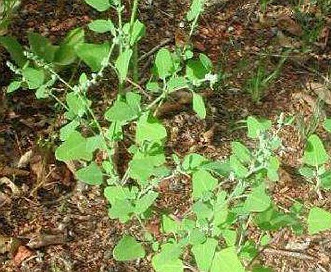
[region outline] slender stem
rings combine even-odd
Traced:
[[[133,73],[132,78],[133,76],[133,82],[138,83],[139,81],[139,77],[138,60],[138,45],[136,44],[134,44],[133,49],[132,64],[133,62]]]
[[[130,25],[130,36],[132,33],[133,26],[136,18],[137,8],[138,10],[138,4],[139,0],[134,0],[133,7],[131,12]]]
[[[133,46],[133,54],[132,58],[133,68],[133,80],[136,84],[139,80],[138,63],[138,45],[135,43]],[[134,0],[133,7],[131,12],[130,25],[130,29],[129,36],[130,34],[129,41],[129,45],[131,42],[133,31],[133,29],[136,17],[138,6],[139,0]]]
[[[122,4],[120,0],[116,9],[118,17],[118,23],[119,39],[119,52],[121,55],[123,48],[123,33],[122,16]]]
[[[69,108],[66,106],[68,105],[66,105],[59,99],[53,94],[50,92],[49,95],[61,105],[65,110],[69,111]]]

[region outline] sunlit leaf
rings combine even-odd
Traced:
[[[134,260],[139,258],[143,258],[145,255],[145,251],[141,244],[136,241],[134,237],[125,234],[115,247],[113,251],[113,255],[116,261],[125,261]]]

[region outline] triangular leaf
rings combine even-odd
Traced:
[[[79,169],[76,173],[77,178],[83,182],[90,185],[101,185],[103,181],[103,175],[100,169],[96,163],[95,162],[91,162],[88,166],[83,168]]]
[[[150,142],[163,140],[167,136],[167,132],[164,126],[155,118],[151,116],[150,117],[148,113],[146,113],[140,117],[137,123],[136,134],[136,140],[138,143],[142,143],[146,141]]]
[[[307,145],[304,152],[303,161],[305,163],[312,166],[317,166],[325,163],[328,161],[329,157],[320,138],[316,135],[314,134],[309,137],[307,141]]]
[[[199,269],[202,271],[209,271],[210,265],[211,267],[212,262],[215,252],[216,247],[218,243],[218,241],[212,238],[208,238],[203,244],[195,245],[191,249],[194,256]]]
[[[78,44],[75,48],[77,54],[79,58],[83,60],[91,69],[94,73],[95,72],[101,69],[104,59],[107,58],[110,48],[110,46],[108,42],[106,42],[102,44],[92,44],[86,43]]]
[[[70,134],[70,136],[66,139],[67,140],[63,143],[56,149],[55,154],[56,158],[61,161],[80,160],[85,160],[90,161],[92,158],[92,153],[87,150],[87,144],[86,138],[83,137],[79,132],[75,131]]]
[[[136,241],[134,237],[125,234],[115,247],[113,251],[113,253],[115,260],[120,261],[125,261],[134,260],[139,258],[143,258],[145,255],[145,251],[141,244]]]
[[[312,235],[320,232],[326,230],[331,229],[331,213],[325,210],[318,207],[313,207],[310,211],[308,217],[307,224],[308,222],[308,231],[310,235]]]
[[[194,92],[193,93],[193,109],[201,119],[204,119],[206,116],[206,110],[204,101],[201,95]]]
[[[9,36],[2,36],[4,37],[0,37],[0,44],[9,52],[11,57],[20,68],[22,68],[26,63],[28,61],[26,56],[23,54],[24,50],[20,43],[14,38]]]
[[[250,212],[262,212],[266,210],[270,207],[271,202],[271,198],[266,194],[265,189],[265,185],[263,184],[253,189],[251,193],[248,196],[245,202],[244,207],[245,211]]]
[[[93,31],[99,33],[111,32],[114,35],[116,35],[116,30],[114,25],[112,21],[108,19],[109,20],[104,20],[98,19],[100,20],[95,20],[88,24],[88,27]]]
[[[173,63],[170,51],[168,49],[164,48],[163,48],[159,50],[156,56],[155,63],[156,68],[159,76],[161,79],[165,79],[166,77],[170,76],[173,69]]]
[[[118,72],[119,82],[122,83],[126,80],[127,75],[129,67],[130,60],[133,52],[132,49],[128,49],[120,54],[117,59],[115,63],[115,66]]]
[[[205,194],[212,191],[217,185],[218,184],[218,180],[211,175],[210,173],[205,170],[199,170],[195,172],[194,172],[192,176],[193,190],[192,195],[194,199],[203,198]]]
[[[29,43],[32,51],[39,57],[43,59],[47,62],[52,62],[54,58],[54,55],[58,47],[51,44],[51,42],[45,37],[38,33],[29,32],[28,35]]]
[[[91,6],[98,11],[101,12],[105,11],[111,7],[110,1],[108,0],[85,0],[86,3]]]
[[[216,253],[213,261],[212,266],[210,271],[213,272],[245,272],[245,270],[238,257],[236,251],[235,247],[228,247]]]

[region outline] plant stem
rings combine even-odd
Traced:
[[[136,42],[133,46],[133,54],[132,58],[133,70],[133,80],[136,84],[139,80],[138,63],[138,46]],[[130,25],[130,31],[129,44],[131,43],[133,28],[135,22],[138,5],[139,0],[134,0],[133,7],[131,12]]]

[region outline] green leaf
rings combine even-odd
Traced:
[[[186,81],[185,77],[171,77],[167,82],[167,88],[170,93],[181,89],[186,88],[188,87],[187,80]]]
[[[251,160],[252,159],[251,154],[248,148],[244,145],[239,142],[235,141],[234,141],[232,142],[231,143],[232,152],[241,162],[245,163],[249,163]]]
[[[226,199],[227,195],[228,194],[224,191],[222,191],[218,193],[216,201],[213,204],[213,214],[214,212],[213,224],[216,226],[218,226],[225,222],[229,213]]]
[[[9,53],[11,57],[20,68],[21,68],[25,65],[28,60],[24,54],[24,50],[22,46],[20,44],[15,38],[9,36],[5,36],[1,37],[0,35],[0,43]]]
[[[307,145],[305,149],[303,158],[303,162],[311,166],[317,167],[318,166],[327,162],[329,158],[329,157],[325,149],[321,140],[317,135],[314,134],[309,137],[307,141]]]
[[[21,82],[19,81],[12,81],[7,88],[7,93],[11,93],[15,91],[21,87]]]
[[[76,128],[80,125],[79,121],[75,120],[74,120],[69,123],[61,128],[60,131],[60,139],[63,141],[67,140],[72,133],[76,131]]]
[[[315,173],[314,169],[310,168],[312,167],[305,166],[301,166],[303,167],[300,167],[298,171],[299,171],[299,173],[307,179],[313,179],[311,178],[315,177]]]
[[[247,118],[248,136],[249,137],[254,139],[256,138],[263,132],[269,129],[269,127],[270,129],[272,124],[270,120],[265,120],[263,119],[259,120],[254,117],[250,116]]]
[[[325,130],[331,133],[331,119],[330,118],[326,118],[323,123],[323,126]]]
[[[326,190],[330,190],[331,188],[331,171],[329,170],[324,173],[324,174],[320,176],[321,182],[321,187]]]
[[[228,246],[234,246],[236,244],[237,238],[237,234],[235,230],[227,229],[223,229],[222,231],[222,235],[225,241]]]
[[[164,48],[163,48],[159,50],[156,56],[155,63],[156,68],[159,76],[159,78],[164,79],[169,76],[170,76],[173,70],[173,62],[170,51],[168,49]]]
[[[99,167],[95,162],[91,162],[88,166],[83,168],[79,169],[76,173],[77,178],[83,182],[90,185],[101,185],[103,181],[103,175]]]
[[[79,96],[73,92],[69,92],[71,93],[67,93],[66,97],[66,101],[69,108],[70,113],[71,113],[80,117],[82,117],[86,112],[86,107],[82,100],[80,96]]]
[[[166,215],[162,215],[162,231],[167,234],[172,233],[177,233],[180,229],[180,223],[174,220]]]
[[[198,86],[200,85],[199,81],[204,79],[206,75],[209,71],[208,71],[200,60],[194,60],[190,59],[187,63],[186,68],[186,77],[190,80],[191,80],[193,84]]]
[[[279,180],[278,171],[280,164],[278,158],[274,156],[271,156],[269,159],[269,161],[267,167],[267,177],[272,181],[277,181]]]
[[[49,96],[50,91],[47,87],[46,85],[44,85],[40,86],[36,91],[35,94],[37,99],[41,99],[48,98]]]
[[[217,160],[215,161],[209,162],[202,165],[201,168],[217,174],[224,177],[228,177],[230,175],[231,171],[231,166],[229,160]]]
[[[310,235],[312,235],[318,233],[322,231],[331,229],[331,213],[325,210],[318,207],[313,207],[310,211],[308,217],[307,224],[308,222],[308,231]]]
[[[200,200],[195,202],[192,207],[192,211],[195,213],[198,220],[202,219],[206,219],[210,220],[212,218],[213,214],[213,212],[212,207],[211,207],[205,203]]]
[[[108,109],[105,113],[105,118],[110,121],[114,121],[125,122],[129,121],[134,118],[136,117],[137,113],[126,103],[124,101],[116,100],[112,106],[112,107]]]
[[[46,38],[41,35],[42,34],[36,33],[31,32],[29,33],[28,34],[28,38],[31,49],[37,56],[43,59],[47,62],[52,62],[54,58],[55,53],[58,48],[58,46],[56,46],[52,45],[50,41]]]
[[[55,153],[56,159],[61,161],[80,160],[84,160],[88,161],[92,160],[92,153],[87,150],[87,142],[85,138],[81,136],[80,132],[75,131],[70,134],[70,136],[56,149]]]
[[[122,200],[116,200],[112,206],[108,209],[108,215],[110,219],[120,219],[118,220],[122,223],[125,223],[129,221],[134,213],[134,207],[131,202],[126,199]]]
[[[206,163],[208,162],[208,159],[199,154],[193,153],[191,153],[185,156],[183,161],[182,166],[185,171],[194,170]]]
[[[165,139],[167,135],[167,132],[164,126],[155,118],[151,116],[150,117],[148,113],[144,113],[139,119],[137,123],[136,134],[136,140],[138,144],[142,144],[145,141],[151,142],[158,141]]]
[[[193,109],[201,119],[204,119],[206,116],[206,110],[205,105],[203,99],[201,95],[194,92],[192,92],[193,96]]]
[[[259,186],[254,188],[253,188],[252,192],[249,194],[245,202],[244,206],[244,210],[248,212],[262,212],[266,210],[270,207],[271,202],[271,198],[266,194],[265,189],[265,185],[263,184]]]
[[[203,244],[198,245],[194,245],[191,250],[193,254],[199,269],[202,271],[209,271],[209,269],[212,263],[218,241],[212,238],[208,238]]]
[[[300,223],[297,218],[290,214],[286,214],[278,211],[272,206],[271,205],[268,209],[262,212],[257,214],[254,219],[255,222],[259,227],[260,228],[264,230],[276,230],[287,226],[291,226],[292,228],[296,226]]]
[[[130,164],[130,177],[134,179],[136,179],[141,183],[145,182],[153,173],[154,167],[153,162],[154,161],[149,158],[136,158],[132,160],[131,160],[129,166]]]
[[[94,44],[84,43],[78,44],[75,48],[77,54],[79,58],[83,60],[91,69],[94,73],[95,72],[101,69],[103,61],[107,58],[108,54],[109,54],[110,46],[108,42],[106,42],[102,44]]]
[[[199,55],[199,59],[208,72],[211,72],[212,68],[213,70],[213,65],[211,60],[204,54],[200,53]]]
[[[57,49],[55,53],[53,62],[57,65],[69,65],[73,63],[76,60],[77,56],[75,49],[75,46],[77,46],[80,44],[84,43],[84,36],[85,34],[83,29],[81,28],[77,28],[72,30],[71,30],[60,44],[59,48]]]
[[[213,261],[212,264],[210,272],[245,272],[245,270],[238,257],[236,253],[236,251],[235,247],[229,247],[215,253],[215,256]]]
[[[98,11],[101,12],[105,11],[111,7],[110,0],[85,0],[86,3],[91,6]]]
[[[183,261],[178,258],[182,251],[179,245],[177,244],[171,244],[169,243],[162,246],[162,251],[159,253],[153,256],[152,261],[152,265],[156,272],[183,272],[184,270]]]
[[[145,195],[137,200],[136,202],[135,209],[135,213],[138,215],[143,213],[154,203],[158,196],[158,193],[156,192],[150,191]]]
[[[192,195],[194,199],[202,198],[204,197],[206,193],[211,192],[217,186],[218,182],[219,181],[210,174],[210,173],[205,170],[199,170],[195,172],[194,172],[192,176],[193,190]]]
[[[139,94],[132,92],[127,92],[126,95],[126,101],[129,106],[134,110],[137,115],[141,110],[140,104],[141,100],[141,96]]]
[[[99,33],[103,33],[110,32],[114,35],[116,35],[116,29],[112,21],[108,19],[109,20],[104,20],[98,19],[100,20],[95,20],[88,24],[89,29],[95,32]]]
[[[140,20],[136,20],[134,23],[133,27],[130,41],[130,45],[132,46],[137,42],[144,36],[145,32],[145,28],[144,24],[139,21]]]
[[[202,244],[203,243],[206,241],[206,236],[204,232],[204,231],[199,228],[193,228],[193,229],[189,231],[189,241],[188,239],[189,244],[193,245],[193,246]]]
[[[22,70],[22,75],[25,81],[27,82],[29,89],[36,89],[40,87],[44,82],[44,77],[45,79],[44,72],[41,70],[39,70],[31,67],[27,67]]]
[[[134,260],[139,258],[143,258],[145,255],[145,251],[141,244],[136,241],[134,237],[125,234],[115,247],[113,251],[113,255],[115,260],[120,261],[125,261]]]
[[[231,155],[230,158],[230,165],[235,174],[238,178],[243,178],[247,176],[249,172],[247,168],[243,165],[235,155]]]
[[[148,82],[146,85],[146,89],[150,91],[151,92],[159,92],[160,88],[159,84],[157,83],[159,82]]]
[[[127,50],[121,53],[118,57],[115,63],[115,66],[118,72],[119,82],[122,83],[126,80],[127,75],[130,61],[131,57],[133,52],[132,49],[127,49]]]
[[[118,200],[122,200],[131,199],[131,200],[136,198],[136,195],[135,190],[131,190],[131,191],[127,188],[119,186],[107,186],[104,190],[104,195],[108,201],[111,205],[115,205],[116,201]]]
[[[242,247],[240,252],[240,256],[242,259],[251,260],[258,254],[258,252],[256,244],[251,240],[247,240]]]
[[[192,21],[203,12],[203,8],[204,6],[205,0],[193,0],[192,4],[191,4],[189,12],[187,14],[186,18],[188,21]]]
[[[105,118],[110,121],[126,122],[136,118],[140,110],[140,102],[141,98],[140,95],[130,92],[126,94],[126,101],[123,101],[123,99],[120,95],[110,109],[108,109],[105,114]]]

